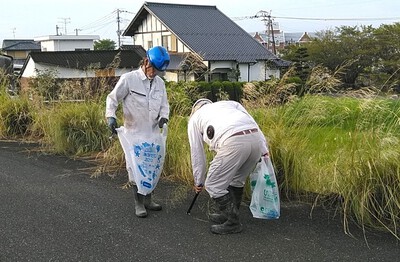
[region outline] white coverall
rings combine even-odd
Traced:
[[[112,117],[116,118],[116,112],[119,102],[122,101],[124,122],[124,127],[135,131],[136,132],[159,132],[158,122],[160,118],[164,118],[169,119],[169,106],[164,81],[157,75],[151,82],[146,76],[142,69],[140,67],[139,69],[123,74],[112,91],[107,97],[106,102],[106,117]]]
[[[236,187],[243,187],[247,177],[252,171],[263,154],[267,153],[267,146],[265,138],[254,119],[248,113],[240,103],[233,101],[220,101],[210,104],[206,104],[196,111],[191,117],[188,124],[188,134],[191,151],[191,156],[194,181],[196,186],[203,185],[212,198],[217,198],[227,194],[229,185]],[[216,154],[207,171],[206,157],[204,149],[204,141]],[[214,128],[214,135],[210,140],[207,134],[207,129],[210,125]],[[254,130],[245,134],[235,134],[245,130]]]
[[[149,134],[152,132],[160,133],[158,122],[160,118],[164,118],[169,119],[169,105],[164,81],[157,75],[152,81],[148,79],[142,69],[140,67],[139,69],[123,74],[120,78],[115,87],[106,98],[106,117],[112,117],[116,118],[116,112],[119,102],[122,101],[124,124],[125,128],[135,133],[140,133]],[[129,179],[134,184],[132,171],[127,163],[127,168]]]

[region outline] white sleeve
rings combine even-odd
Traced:
[[[159,115],[160,119],[162,117],[168,119],[169,119],[169,116],[170,110],[167,95],[167,93],[164,82],[163,84],[163,89],[162,87],[163,93],[163,94],[162,98],[160,111]]]
[[[118,107],[119,102],[125,98],[128,95],[129,91],[126,78],[123,74],[121,77],[114,88],[108,95],[106,99],[106,110],[105,114],[106,118],[108,117],[112,117],[116,118],[116,111]]]
[[[206,176],[206,156],[204,150],[204,145],[202,137],[201,131],[192,117],[189,121],[188,128],[188,135],[191,153],[191,161],[194,180],[195,186],[204,185],[205,180]]]

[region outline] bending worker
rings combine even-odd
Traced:
[[[242,226],[239,220],[239,209],[246,179],[250,174],[263,154],[267,153],[266,140],[254,119],[249,114],[242,105],[234,101],[221,101],[213,103],[207,99],[199,99],[194,103],[188,125],[188,134],[191,151],[191,158],[193,171],[195,192],[199,192],[203,190],[203,185],[211,197],[216,203],[219,209],[220,213],[214,214],[210,214],[210,220],[217,223],[211,226],[211,232],[217,234],[225,234],[238,233],[242,231]],[[207,144],[211,150],[217,152],[207,171],[206,158],[203,143]]]
[[[112,132],[116,134],[117,121],[116,120],[116,111],[120,102],[122,101],[123,111],[124,127],[132,130],[137,133],[157,132],[159,133],[164,124],[168,122],[169,114],[169,106],[164,80],[156,74],[166,70],[170,60],[169,54],[165,48],[161,46],[156,46],[146,51],[146,57],[142,60],[139,69],[123,74],[120,78],[115,87],[107,97],[106,102],[106,116],[108,125]],[[129,180],[133,185],[135,208],[135,214],[139,217],[146,217],[147,213],[146,209],[159,211],[163,208],[152,200],[151,193],[145,196],[138,193],[138,189],[134,182],[132,172],[127,165]]]

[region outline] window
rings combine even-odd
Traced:
[[[171,35],[171,46],[170,51],[172,51],[177,52],[177,45],[178,41],[175,35]]]
[[[211,81],[228,81],[228,74],[226,73],[212,73],[211,76]]]
[[[164,47],[168,50],[170,50],[168,44],[169,36],[162,36],[162,41],[161,45]]]

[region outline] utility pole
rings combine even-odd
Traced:
[[[64,28],[64,34],[67,35],[67,23],[70,23],[71,19],[69,18],[58,18],[62,20],[63,20]]]
[[[262,17],[262,22],[263,20],[266,27],[267,41],[267,49],[270,50],[270,44],[272,44],[272,51],[276,56],[276,50],[275,41],[274,30],[272,21],[271,16],[271,10],[270,12],[264,11],[259,11],[256,15],[256,17]],[[272,38],[272,42],[271,40]]]
[[[118,49],[119,49],[121,45],[120,34],[121,36],[120,25],[120,11],[121,10],[117,9],[117,28],[118,44]]]
[[[268,22],[270,29],[270,31],[272,35],[272,46],[273,54],[276,55],[276,47],[275,42],[274,31],[273,24],[271,18],[270,12],[267,17],[268,17]]]
[[[117,14],[117,28],[118,44],[118,48],[120,48],[121,44],[121,31],[120,26],[121,20],[120,13],[124,12],[128,12],[123,10],[118,9],[116,10]]]

